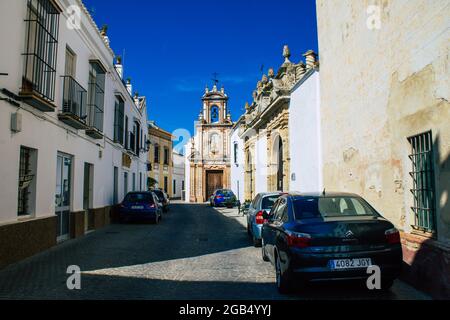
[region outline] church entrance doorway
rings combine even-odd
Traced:
[[[223,171],[221,170],[212,170],[206,172],[206,199],[209,199],[212,194],[218,189],[222,189],[223,187]]]

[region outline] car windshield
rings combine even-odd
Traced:
[[[265,210],[270,211],[270,210],[273,206],[276,201],[280,196],[281,195],[273,195],[265,197],[262,199],[261,208],[263,210]]]
[[[129,194],[126,196],[124,201],[126,202],[143,203],[153,203],[153,196],[152,198],[151,194],[137,193],[132,193],[134,194]]]
[[[302,197],[293,199],[293,207],[296,219],[299,220],[308,218],[327,217],[363,216],[376,216],[377,214],[365,201],[357,197],[339,196],[337,197]]]

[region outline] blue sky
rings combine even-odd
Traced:
[[[124,63],[125,77],[132,77],[133,89],[148,98],[149,118],[165,129],[171,132],[181,127],[192,132],[194,123],[201,107],[201,98],[206,84],[212,86],[212,74],[217,71],[220,82],[219,87],[223,84],[228,95],[230,109],[234,121],[242,114],[245,101],[251,102],[251,94],[262,75],[260,69],[263,64],[265,73],[269,67],[278,68],[283,61],[282,50],[284,44],[288,44],[292,53],[291,61],[298,62],[309,48],[318,51],[315,5],[315,0],[288,0],[284,1],[266,0],[224,0],[220,1],[208,0],[165,0],[156,1],[130,0],[124,1],[84,0],[86,7],[91,11],[98,26],[108,24],[108,34],[113,50],[119,55],[125,50]]]

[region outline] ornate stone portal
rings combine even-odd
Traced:
[[[228,98],[223,88],[219,92],[216,83],[211,90],[206,86],[205,93],[202,98],[203,106],[195,126],[195,135],[191,140],[191,147],[189,160],[190,164],[190,192],[189,196],[190,202],[203,202],[207,201],[212,193],[217,189],[230,187],[230,134],[233,124],[231,120],[231,116],[228,111]]]

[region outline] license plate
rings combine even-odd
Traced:
[[[334,270],[343,269],[351,269],[362,268],[366,268],[372,265],[372,262],[370,258],[358,258],[356,259],[346,259],[330,260],[329,264],[330,268]]]
[[[144,209],[144,206],[132,206],[131,208],[135,210],[139,210]]]

